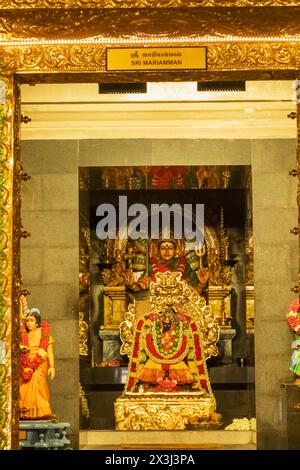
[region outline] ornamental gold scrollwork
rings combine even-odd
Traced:
[[[214,411],[214,403],[208,398],[191,398],[183,395],[177,399],[165,398],[153,398],[131,397],[127,396],[116,401],[115,406],[116,429],[121,430],[164,430],[168,429],[177,430],[182,430],[186,428],[191,419],[196,418],[200,421],[209,423],[210,418]]]
[[[210,70],[231,70],[235,68],[239,70],[245,70],[254,69],[259,70],[264,68],[271,69],[298,69],[300,66],[300,48],[297,43],[272,43],[270,44],[251,43],[247,44],[219,44],[212,47],[208,47],[208,62]]]
[[[2,354],[5,354],[5,362],[1,360],[0,369],[0,403],[3,403],[0,418],[0,449],[6,449],[9,445],[9,437],[6,429],[10,430],[10,418],[9,413],[10,407],[9,398],[11,382],[11,377],[9,364],[11,357],[8,358],[8,365],[6,365],[6,346],[10,341],[11,335],[11,331],[8,327],[7,310],[7,296],[4,296],[4,302],[0,304],[0,343]],[[9,179],[8,159],[10,142],[9,143],[10,133],[8,128],[10,124],[6,119],[6,108],[11,102],[11,96],[7,95],[7,85],[10,85],[11,91],[11,84],[9,80],[0,80],[1,93],[0,116],[0,178],[2,191],[1,192],[1,203],[6,203],[10,188]],[[0,262],[0,283],[1,293],[5,293],[6,289],[8,272],[7,271],[8,264],[7,249],[7,234],[9,219],[7,207],[4,207],[1,211],[0,242],[0,249],[1,253]],[[10,97],[9,103],[8,96]]]
[[[19,84],[14,82],[14,95],[13,110],[14,114],[13,121],[13,159],[14,163],[13,170],[12,212],[13,222],[12,251],[12,293],[11,302],[12,308],[10,313],[11,319],[11,329],[12,333],[11,350],[12,363],[11,367],[12,383],[11,382],[13,410],[11,418],[12,420],[12,448],[18,448],[19,442],[18,422],[19,416],[18,402],[19,398],[19,346],[15,338],[18,338],[20,325],[19,320],[19,312],[22,283],[20,267],[20,248],[21,230],[22,226],[21,221],[21,189],[23,165],[21,159],[20,131],[21,119],[21,97]]]
[[[88,419],[90,415],[90,413],[88,405],[88,401],[84,390],[80,382],[79,387],[79,393],[80,405],[82,416],[86,417]]]
[[[88,324],[85,320],[85,312],[79,312],[79,355],[86,356],[88,356],[88,343],[87,345],[88,339]]]
[[[0,48],[0,69],[7,69],[16,70],[20,73],[25,72],[37,73],[52,72],[105,72],[105,58],[106,46],[99,44],[78,44],[74,45],[37,45]],[[227,43],[225,44],[208,44],[208,71],[212,72],[216,71],[261,70],[269,69],[276,70],[296,70],[300,68],[300,43],[259,43],[245,44]],[[166,77],[173,74],[161,72],[160,75]]]
[[[127,312],[125,312],[124,316],[124,320],[120,325],[120,333],[121,345],[120,352],[122,355],[126,355],[129,357],[131,349],[133,334],[133,325],[135,317],[135,301],[128,306],[128,308]]]
[[[216,7],[265,7],[269,6],[276,7],[291,7],[299,6],[298,0],[157,0],[128,0],[120,2],[120,0],[3,0],[1,7],[3,9],[19,9],[42,8],[49,8],[53,9],[60,8],[171,8]]]
[[[66,72],[73,71],[105,71],[105,47],[102,45],[75,45],[71,46],[65,45],[48,46],[32,46],[8,48],[0,48],[0,68],[22,71],[42,72],[53,71],[62,71]]]

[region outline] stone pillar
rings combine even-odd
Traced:
[[[296,150],[296,140],[257,140],[252,142],[253,211],[254,247],[254,284],[256,316],[255,320],[256,402],[257,430],[257,444],[259,449],[283,449],[282,432],[282,412],[280,396],[280,383],[290,376],[288,369],[291,339],[285,315],[290,302],[295,295],[290,290],[297,280],[298,271],[297,246],[297,239],[289,234],[290,228],[294,226],[297,219],[296,186],[295,182],[288,176],[288,172],[295,166]]]
[[[79,377],[78,324],[78,293],[79,289],[78,278],[79,267],[78,176],[77,142],[69,140],[64,141],[53,140],[49,141],[26,141],[22,143],[22,158],[24,162],[24,168],[33,178],[23,187],[22,198],[22,219],[24,227],[31,233],[31,238],[21,245],[21,270],[24,286],[32,293],[27,298],[29,307],[39,307],[43,319],[50,322],[54,345],[56,373],[55,380],[49,383],[52,409],[60,421],[71,423],[70,436],[73,448],[77,448],[79,433]]]

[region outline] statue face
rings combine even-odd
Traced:
[[[159,246],[159,252],[160,258],[167,261],[172,259],[175,255],[175,251],[176,251],[175,245],[171,242],[167,241],[163,242],[161,242]]]
[[[28,315],[26,318],[26,325],[28,330],[31,331],[37,328],[38,325],[37,322],[36,318],[32,315]]]

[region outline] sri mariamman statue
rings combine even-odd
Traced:
[[[183,312],[177,312],[171,307],[166,306],[162,311],[153,312],[140,319],[136,325],[134,347],[131,357],[127,390],[135,390],[139,383],[145,384],[144,390],[150,389],[163,392],[196,389],[209,392],[205,368],[203,360],[199,334],[195,320]]]
[[[39,310],[35,308],[28,310],[24,308],[21,312],[20,343],[20,415],[21,419],[33,420],[46,420],[52,418],[52,413],[49,401],[49,393],[47,381],[47,377],[54,380],[55,374],[53,347],[53,339],[50,334],[50,325],[46,322],[41,320],[41,316]],[[21,306],[25,301],[21,299]]]
[[[220,414],[216,413],[216,404],[210,385],[205,359],[218,354],[216,345],[219,335],[219,327],[211,309],[206,302],[186,281],[182,280],[182,272],[166,270],[162,272],[157,271],[155,278],[150,284],[150,311],[138,310],[134,304],[131,305],[120,328],[121,339],[123,344],[120,352],[128,354],[130,359],[127,382],[124,393],[115,403],[116,429],[184,429],[192,422],[203,426],[219,424],[221,418]]]

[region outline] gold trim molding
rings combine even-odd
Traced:
[[[14,86],[14,74],[0,74],[0,81],[4,86],[2,96],[2,114],[0,122],[0,179],[1,183],[0,200],[1,219],[0,234],[0,286],[1,292],[0,315],[0,340],[5,347],[5,362],[0,364],[0,401],[1,405],[0,424],[0,449],[18,449],[18,409],[17,405],[19,393],[18,375],[18,342],[14,339],[18,337],[19,325],[18,321],[19,303],[19,236],[17,232],[20,226],[17,220],[19,213],[20,194],[19,187],[20,170],[18,158],[18,139],[14,139],[15,134],[18,130],[15,126],[17,116],[14,115],[15,103],[18,99],[18,91]],[[12,314],[17,311],[17,315]]]
[[[291,7],[299,6],[299,0],[128,0],[124,1],[116,0],[2,0],[1,9],[36,9],[41,8],[58,9],[81,8],[95,8],[108,9],[117,8],[121,9],[134,8],[181,8],[218,7]]]
[[[233,36],[245,39],[245,31],[248,37],[266,38],[271,37],[285,38],[300,37],[300,4],[297,8],[289,9],[285,8],[279,9],[265,8],[262,15],[262,9],[244,9],[190,8],[172,9],[168,8],[126,9],[69,9],[65,11],[48,9],[32,10],[2,10],[0,17],[0,38],[5,40],[33,38],[38,39],[77,39],[102,37],[106,39],[112,38],[130,41],[130,38],[136,36],[143,43],[144,39],[151,40],[175,39],[179,37],[202,38],[213,36],[217,39]]]

